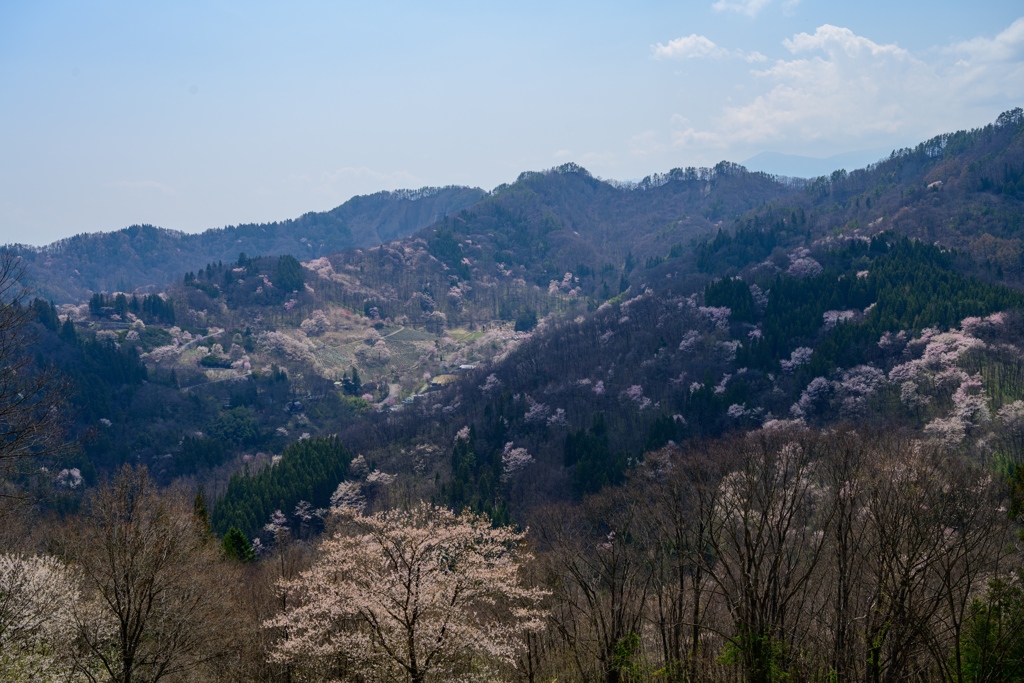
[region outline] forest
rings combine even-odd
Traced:
[[[159,287],[106,285],[65,301],[32,287],[34,260],[0,252],[0,538],[0,681],[85,682],[571,681],[640,682],[1024,681],[1024,313],[1019,226],[1024,117],[1014,109],[984,128],[940,136],[867,167],[801,183],[750,172],[734,164],[675,170],[631,184],[611,184],[570,163],[466,199],[459,188],[362,202],[361,225],[377,225],[379,240],[338,250],[252,248],[196,253]]]

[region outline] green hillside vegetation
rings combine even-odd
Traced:
[[[251,536],[260,530],[276,509],[291,512],[300,501],[306,501],[316,508],[328,508],[331,495],[347,474],[353,456],[336,437],[294,442],[285,449],[279,462],[248,475],[236,475],[231,478],[226,492],[217,505],[211,518],[212,528],[224,534],[230,527],[236,527]]]

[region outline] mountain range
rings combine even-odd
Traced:
[[[277,255],[290,252],[301,258],[316,258],[349,247],[366,247],[405,236],[479,201],[486,193],[478,189],[463,187],[425,188],[356,196],[331,211],[305,214],[296,219],[262,224],[248,224],[208,230],[197,235],[145,225],[138,225],[107,233],[84,233],[40,247],[16,244],[5,247],[21,255],[26,262],[28,282],[39,295],[60,303],[87,299],[93,292],[148,291],[164,287],[184,272],[212,261],[233,260],[242,252],[252,255]]]
[[[161,261],[166,279],[157,296],[88,289],[59,307],[38,300],[43,353],[78,381],[78,433],[88,436],[78,466],[83,472],[108,470],[127,460],[146,463],[161,481],[195,476],[215,498],[214,528],[257,532],[275,510],[291,510],[301,501],[324,507],[341,474],[290,448],[293,441],[335,434],[371,467],[400,477],[407,495],[485,511],[496,519],[528,519],[535,506],[616,485],[652,449],[788,420],[820,425],[851,419],[896,424],[1013,461],[994,416],[1024,400],[1024,351],[1018,343],[1024,262],[1024,113],[1014,109],[984,128],[941,135],[857,170],[794,182],[724,162],[712,168],[680,168],[629,184],[601,181],[575,163],[522,176],[489,192],[452,187],[423,197],[388,194],[353,200],[335,211],[265,228],[247,225],[190,238],[222,251],[188,251],[189,265],[159,240],[184,240],[151,228],[117,233],[140,257],[134,268]],[[51,257],[54,284],[64,272],[99,275],[115,256],[49,248],[25,256],[39,274]],[[506,477],[505,460],[528,452],[530,466]],[[345,240],[364,240],[338,250],[327,238],[341,224]],[[79,250],[107,236],[73,238]],[[280,453],[289,466],[265,468]],[[467,448],[451,450],[462,431]]]

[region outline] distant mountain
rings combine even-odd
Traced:
[[[82,234],[41,247],[8,245],[26,260],[29,283],[39,295],[59,303],[88,299],[93,292],[132,291],[163,287],[186,272],[216,261],[234,261],[243,252],[249,255],[278,255],[289,253],[303,260],[337,252],[348,247],[366,247],[403,237],[474,204],[487,195],[482,189],[450,186],[385,192],[355,197],[333,210],[319,213],[308,213],[296,219],[263,224],[248,224],[209,230],[199,234],[189,234],[147,225],[136,225],[115,232]]]
[[[577,164],[566,164],[544,172],[525,172],[513,183],[498,187],[488,197],[468,209],[455,213],[407,238],[369,250],[347,250],[328,257],[335,282],[357,278],[337,291],[338,301],[356,311],[376,308],[381,317],[419,319],[428,313],[442,313],[452,325],[499,317],[508,321],[529,308],[541,315],[568,305],[563,295],[575,302],[602,301],[619,293],[632,275],[641,279],[645,268],[688,254],[691,241],[732,223],[747,212],[801,194],[802,188],[724,161],[712,168],[686,168],[651,176],[636,184],[611,183],[597,179]],[[199,300],[189,304],[194,311],[209,308],[209,303]],[[223,278],[217,273],[210,282],[218,285]]]
[[[794,178],[814,178],[825,175],[829,175],[834,171],[840,169],[848,170],[865,167],[889,155],[890,150],[880,148],[871,150],[860,150],[821,158],[773,152],[762,152],[744,161],[743,165],[750,170]]]
[[[939,135],[910,148],[897,150],[865,168],[851,171],[837,170],[810,183],[805,192],[797,193],[784,203],[757,209],[732,228],[756,231],[759,240],[783,248],[797,247],[807,238],[866,238],[888,229],[908,237],[961,250],[971,255],[988,277],[1024,285],[1024,110],[1017,108],[1001,114],[994,123],[978,128]],[[739,261],[732,262],[733,270],[711,267],[705,271],[714,275],[733,275],[744,267]],[[797,231],[788,226],[794,213],[807,215],[806,226]],[[746,233],[744,240],[750,243],[753,233]]]

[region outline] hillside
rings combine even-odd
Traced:
[[[149,291],[163,287],[186,271],[198,268],[210,262],[235,260],[240,253],[269,256],[291,253],[304,259],[320,257],[348,247],[366,247],[409,235],[451,213],[455,213],[479,201],[486,193],[476,188],[446,187],[385,192],[355,197],[338,207],[326,212],[305,214],[297,219],[261,224],[248,224],[209,230],[198,234],[188,234],[147,225],[132,226],[115,232],[82,234],[41,247],[7,245],[26,259],[30,284],[40,296],[61,303],[86,300],[94,292]]]
[[[767,257],[775,247],[792,248],[826,237],[837,238],[868,237],[884,230],[962,250],[984,269],[984,277],[1018,283],[1024,282],[1024,133],[1024,111],[1018,108],[1001,114],[995,122],[984,127],[940,135],[913,147],[894,151],[888,158],[857,171],[840,170],[812,181],[805,192],[792,195],[787,201],[751,213],[730,227],[709,249],[716,250],[733,234],[758,244],[757,255],[748,251],[740,260],[727,263],[704,251],[703,272],[717,275],[738,273],[740,269]]]
[[[88,443],[89,460],[106,469],[134,453],[164,481],[187,473],[227,496],[214,508],[214,525],[256,531],[274,509],[288,510],[316,490],[315,506],[335,484],[322,469],[260,469],[298,437],[334,434],[374,467],[398,475],[408,494],[485,511],[500,519],[526,519],[538,504],[587,494],[623,480],[649,450],[791,419],[814,425],[865,419],[921,431],[961,448],[1012,461],[995,416],[1024,398],[1018,375],[1024,353],[1016,338],[1024,298],[1012,274],[971,255],[977,240],[1016,239],[1008,226],[1021,215],[1012,166],[1024,129],[1019,113],[1010,112],[992,126],[948,136],[941,155],[933,142],[897,153],[874,167],[798,186],[731,165],[675,171],[627,186],[603,182],[574,164],[523,176],[479,202],[397,241],[300,261],[291,256],[231,259],[184,272],[158,299],[102,297],[54,312],[75,319],[80,352],[95,356],[113,342],[121,354],[138,354],[149,375],[126,391],[110,388],[102,417],[92,405],[80,429],[98,429],[103,438]],[[915,238],[937,201],[964,207],[962,223],[942,228],[942,244]],[[952,179],[926,189],[940,170],[977,174],[976,185]],[[517,456],[523,464],[512,478],[505,469]],[[464,445],[452,448],[456,433],[465,428]],[[236,476],[245,467],[255,478]]]

